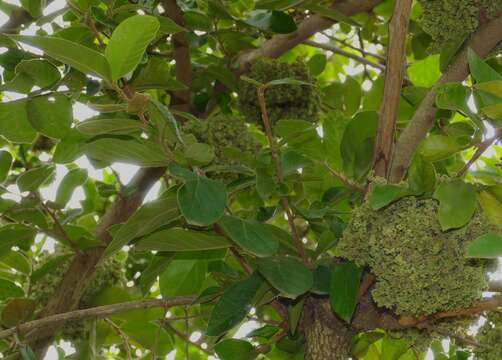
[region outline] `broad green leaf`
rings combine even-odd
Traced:
[[[410,79],[415,86],[430,87],[436,83],[441,76],[440,67],[440,58],[439,54],[429,55],[426,59],[416,61],[407,68],[408,75]]]
[[[24,274],[29,275],[32,268],[31,263],[27,256],[22,253],[24,252],[16,251],[11,251],[4,252],[0,257],[0,262]]]
[[[213,147],[207,144],[203,143],[192,143],[188,144],[184,150],[183,154],[189,164],[196,166],[201,166],[209,164],[214,159],[215,155]]]
[[[176,200],[173,195],[164,196],[157,200],[145,203],[128,219],[126,223],[122,225],[114,235],[112,241],[105,251],[104,256],[108,256],[118,251],[134,239],[148,234],[156,230],[162,226],[169,224],[179,218],[179,212]]]
[[[147,319],[139,320],[129,321],[121,326],[122,331],[135,343],[139,344],[143,349],[155,350],[156,355],[160,358],[165,358],[167,354],[173,349],[173,338],[164,328],[152,321],[148,321]]]
[[[227,239],[221,236],[211,235],[206,233],[182,229],[183,228],[170,228],[172,229],[163,230],[156,232],[139,240],[136,244],[136,249],[140,251],[148,250],[177,252],[209,250],[227,248],[232,245]]]
[[[70,199],[76,187],[83,185],[87,179],[87,169],[73,169],[68,172],[63,179],[60,184],[57,190],[55,202],[61,206],[65,206]]]
[[[476,84],[475,87],[476,89],[484,91],[488,93],[490,93],[499,97],[502,97],[502,80],[491,80],[493,81],[489,81]]]
[[[156,88],[175,91],[180,90],[187,90],[188,88],[174,77],[171,72],[171,65],[166,60],[159,57],[152,57],[146,65],[142,68],[137,76],[132,80],[131,84],[136,89],[140,90]],[[162,18],[166,18],[163,15]]]
[[[281,34],[287,34],[296,31],[297,27],[292,17],[289,15],[283,12],[275,10],[270,11],[262,10],[256,10],[251,13],[251,17],[244,21],[247,24],[258,28],[264,31],[269,31]]]
[[[21,192],[30,191],[34,191],[38,189],[54,172],[55,168],[53,165],[46,165],[26,171],[19,176],[17,180],[17,185]]]
[[[159,25],[159,32],[161,33],[168,34],[166,33],[172,34],[184,31],[186,31],[186,29],[180,26],[170,18],[166,16],[156,16],[157,21],[158,19]]]
[[[143,124],[137,120],[126,118],[99,118],[97,119],[92,119],[86,120],[77,124],[76,129],[83,134],[92,136],[105,134],[122,135],[128,135],[140,131],[144,128]]]
[[[45,0],[20,0],[20,2],[22,6],[33,18],[37,18],[41,16],[43,11],[43,9],[46,5],[46,4]]]
[[[87,47],[81,45],[64,39],[55,37],[38,36],[10,35],[14,40],[36,47],[44,51],[45,54],[84,73],[98,76],[106,80],[110,80],[110,67],[105,57],[100,53]]]
[[[467,246],[466,252],[466,256],[472,258],[488,258],[495,259],[502,256],[502,234],[498,233],[491,233],[491,232],[481,236],[477,238]]]
[[[225,186],[223,183],[204,177],[198,176],[188,181],[178,190],[177,197],[180,210],[188,223],[199,226],[207,226],[212,224],[219,220],[223,214],[226,204],[227,195]]]
[[[8,224],[0,227],[0,254],[6,254],[13,246],[17,246],[24,250],[28,250],[32,243],[36,234],[35,230],[25,225],[17,224]]]
[[[419,148],[419,152],[423,159],[430,162],[434,162],[446,159],[458,152],[469,147],[472,139],[468,137],[461,136],[457,137],[438,134],[432,134],[423,140]]]
[[[0,183],[3,183],[6,179],[10,170],[12,162],[13,159],[11,154],[8,151],[2,150],[0,152]]]
[[[15,298],[24,297],[24,290],[12,282],[7,280],[3,279],[0,278],[0,301],[4,301],[10,298]]]
[[[324,70],[325,69],[327,64],[327,60],[326,55],[322,54],[316,54],[312,57],[311,57],[307,63],[311,75],[313,76],[317,76],[321,74]]]
[[[73,111],[71,101],[69,98],[63,95],[56,94],[54,95],[40,96],[30,99],[27,104],[28,119],[34,128],[43,134],[51,138],[62,139],[67,136],[70,130],[73,119]]]
[[[481,110],[485,115],[494,120],[498,120],[502,121],[502,103],[500,104],[495,104],[482,107]]]
[[[371,192],[368,198],[368,202],[370,206],[373,210],[378,210],[384,207],[403,196],[407,193],[407,189],[402,186],[390,184],[374,184],[372,187]]]
[[[426,161],[423,157],[417,154],[414,158],[410,167],[408,171],[407,180],[409,187],[410,192],[417,195],[425,193],[432,193],[435,187],[436,179],[436,174],[435,169],[431,162]]]
[[[470,114],[471,112],[468,107],[467,102],[469,97],[471,93],[469,88],[459,83],[449,83],[441,86],[437,88],[436,105],[438,108],[452,110],[457,111],[461,111],[465,114]]]
[[[1,319],[4,326],[9,327],[13,327],[28,320],[32,315],[35,309],[36,304],[33,300],[25,298],[16,298],[10,300],[3,308],[1,314]]]
[[[480,83],[487,82],[495,80],[502,80],[502,75],[496,71],[481,58],[470,48],[468,50],[468,59],[470,71],[472,76],[476,82]]]
[[[438,219],[442,229],[444,231],[455,228],[460,228],[469,222],[473,215],[476,209],[476,194],[474,186],[458,179],[452,181],[444,182],[439,185],[434,193],[433,197],[439,201],[440,203],[438,214]]]
[[[311,270],[299,260],[295,258],[282,256],[275,256],[277,257],[262,258],[257,260],[258,268],[259,272],[263,275],[270,284],[281,292],[285,297],[295,298],[311,289],[313,285],[313,274]]]
[[[478,200],[480,204],[484,214],[490,223],[497,226],[502,227],[502,199],[497,198],[493,193],[489,191],[481,191],[478,195]]]
[[[15,70],[16,75],[8,82],[0,86],[0,90],[10,90],[22,93],[29,93],[35,85],[40,88],[46,88],[57,83],[60,78],[60,74],[57,68],[49,62],[45,60],[36,59],[22,60],[16,67]]]
[[[391,360],[400,360],[400,359],[404,360],[402,356],[407,352],[410,347],[410,345],[407,340],[403,339],[393,338],[388,335],[382,339],[382,359]],[[412,358],[416,358],[415,354]]]
[[[262,257],[274,255],[277,251],[279,245],[277,240],[274,236],[269,227],[258,222],[249,221],[234,217],[224,215],[219,222],[227,235],[236,243],[245,250],[257,256]]]
[[[130,163],[144,167],[159,167],[167,165],[170,162],[167,156],[163,152],[159,145],[143,140],[124,140],[116,138],[99,138],[99,139],[89,142],[82,146],[82,151],[92,159],[103,161],[107,163],[121,162]]]
[[[347,322],[350,322],[357,303],[357,297],[362,269],[350,261],[345,263],[336,265],[332,272],[331,277],[330,300],[333,311],[341,318]]]
[[[154,16],[138,15],[134,15],[121,22],[115,29],[112,35],[105,51],[105,55],[111,68],[111,79],[115,81],[134,70],[139,63],[149,43],[155,38],[160,26],[159,21]]]
[[[214,347],[216,353],[221,360],[233,360],[237,359],[242,360],[251,360],[257,357],[258,353],[256,353],[252,344],[247,341],[238,339],[226,339],[216,344],[215,349]]]
[[[231,285],[223,294],[211,313],[206,334],[209,336],[220,336],[240,323],[246,316],[251,308],[252,302],[257,292],[263,283],[262,278],[255,273],[245,280]]]
[[[15,143],[29,143],[33,142],[37,134],[28,120],[28,117],[26,107],[26,101],[22,100],[6,102],[0,103],[0,135],[4,137],[8,140]]]
[[[163,297],[167,298],[175,296],[185,296],[196,295],[201,291],[202,285],[206,277],[207,267],[207,262],[204,260],[195,259],[197,260],[179,259],[174,258],[170,263],[166,270],[161,274],[159,279],[160,291]]]

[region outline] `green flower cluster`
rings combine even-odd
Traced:
[[[72,261],[72,255],[61,248],[56,248],[55,253],[42,253],[34,267],[34,277],[30,291],[30,297],[37,303],[37,310],[41,310],[45,306],[46,306],[56,291],[64,275],[68,270]],[[94,278],[84,294],[79,304],[79,308],[86,308],[92,306],[92,301],[97,294],[106,288],[119,285],[126,282],[123,270],[123,263],[116,257],[111,257],[104,260],[102,264],[98,266]],[[74,340],[81,338],[85,333],[85,324],[81,321],[67,322],[62,330],[61,335],[63,338]]]
[[[502,313],[494,312],[487,315],[487,321],[479,330],[476,336],[476,340],[481,346],[474,348],[475,358],[479,360],[498,360],[502,359]]]
[[[302,81],[313,85],[285,84],[268,87],[265,93],[267,112],[272,122],[275,122],[281,119],[298,119],[316,123],[318,119],[320,107],[320,93],[314,79],[310,74],[307,66],[301,62],[296,62],[292,64],[287,64],[276,61],[263,59],[257,61],[252,65],[249,77],[259,82],[264,84],[274,80],[290,78]],[[261,123],[261,112],[258,100],[256,86],[248,82],[242,80],[240,83],[239,96],[239,107],[241,112],[249,122],[256,122]]]
[[[235,148],[246,154],[253,155],[259,151],[260,147],[259,143],[252,136],[249,132],[245,120],[239,117],[233,115],[219,114],[204,121],[191,120],[185,123],[183,127],[184,132],[194,135],[198,142],[205,143],[213,147],[215,154],[214,165],[231,165],[235,163],[225,155],[225,149],[230,148]]]
[[[408,197],[398,201],[379,211],[373,211],[366,204],[355,210],[352,218],[337,248],[339,255],[354,261],[361,266],[369,266],[377,279],[372,295],[378,305],[392,310],[399,315],[420,316],[432,314],[437,312],[467,307],[480,298],[487,285],[487,265],[485,261],[464,258],[466,244],[487,231],[487,227],[478,213],[464,228],[443,232],[437,219],[438,204],[433,199],[418,199],[414,197]]]
[[[467,36],[475,31],[479,25],[480,18],[485,17],[489,18],[493,17],[502,10],[502,0],[419,0],[423,10],[423,15],[421,21],[423,30],[431,36],[434,42],[432,46],[432,50],[439,50],[444,46],[451,42],[455,42],[463,40]]]

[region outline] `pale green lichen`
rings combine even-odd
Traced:
[[[441,50],[441,48],[449,43],[455,43],[462,40],[475,31],[478,27],[482,18],[492,18],[498,14],[502,9],[502,0],[418,0],[423,9],[423,14],[421,21],[423,30],[431,36],[433,40],[432,50]]]
[[[379,211],[373,211],[366,204],[355,210],[352,218],[337,248],[339,255],[354,261],[361,266],[369,266],[377,279],[372,295],[378,305],[392,310],[399,315],[421,316],[443,311],[468,307],[480,297],[487,284],[487,269],[486,262],[478,260],[469,260],[464,257],[466,244],[486,232],[487,228],[480,215],[476,215],[467,226],[459,229],[443,232],[437,219],[438,204],[433,200],[408,197],[400,200]]]
[[[263,84],[267,83],[273,80],[291,78],[305,82],[311,85],[288,84],[273,86],[268,88],[265,93],[267,112],[272,122],[275,122],[281,119],[297,119],[312,122],[317,122],[320,108],[320,95],[314,79],[310,74],[307,66],[302,62],[298,62],[291,64],[283,63],[273,60],[266,60],[262,59],[254,63],[248,76],[253,79]],[[239,96],[239,106],[241,113],[245,116],[248,121],[253,122],[261,123],[261,112],[255,85],[242,80],[240,83]]]
[[[475,359],[482,360],[498,360],[502,359],[502,313],[494,312],[487,315],[487,321],[479,330],[476,336],[476,341],[482,346],[475,347],[474,351],[475,355]]]
[[[29,297],[35,301],[37,305],[37,311],[43,309],[54,295],[64,275],[70,267],[73,255],[67,251],[61,248],[56,248],[55,253],[42,253],[34,267],[34,274],[36,274],[36,279],[32,282],[30,290]],[[95,275],[91,283],[84,293],[79,304],[79,308],[86,308],[92,306],[92,301],[98,293],[110,287],[125,284],[126,280],[123,270],[123,264],[116,256],[105,259],[102,264],[97,267]],[[81,321],[75,321],[66,323],[61,332],[61,337],[72,340],[81,338],[85,333],[85,324]]]

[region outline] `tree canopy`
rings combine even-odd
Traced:
[[[502,359],[502,274],[498,263],[502,250],[502,0],[14,0],[0,2],[4,21],[0,28],[0,359],[54,359],[327,360]]]

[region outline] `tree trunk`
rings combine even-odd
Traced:
[[[306,342],[305,349],[305,360],[346,360],[350,358],[350,354],[352,339],[354,333],[348,328],[344,322],[336,317],[331,310],[328,299],[309,298],[304,309],[303,318],[303,327]]]

